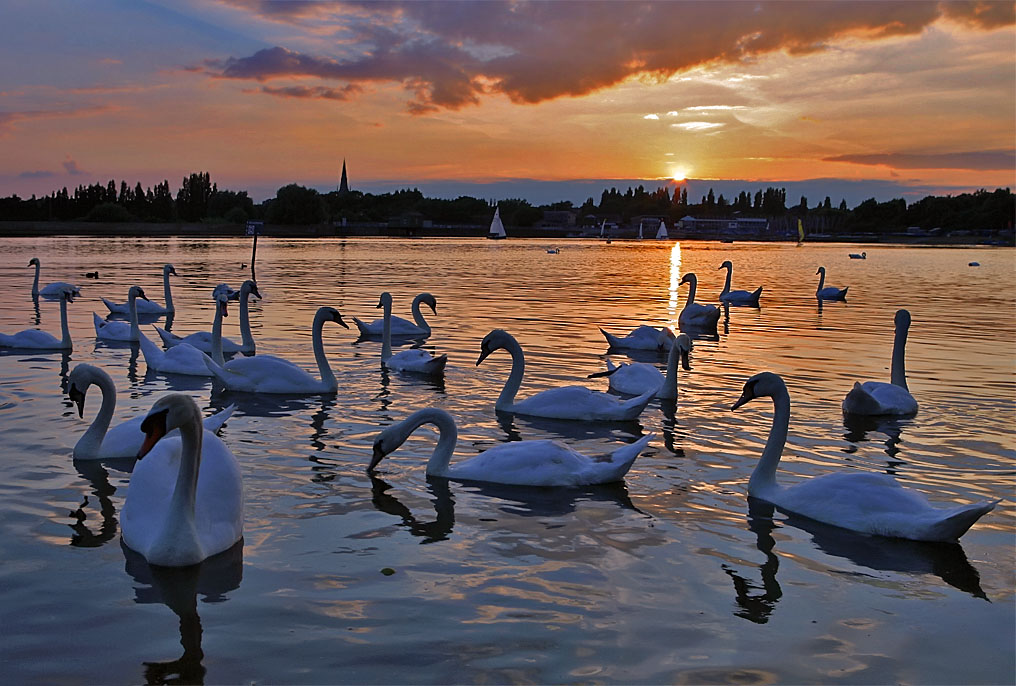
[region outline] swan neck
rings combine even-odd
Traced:
[[[326,386],[328,391],[335,391],[337,388],[337,381],[331,369],[324,351],[323,338],[323,327],[327,314],[324,310],[319,310],[313,322],[312,334],[313,350],[322,383]]]
[[[908,328],[904,326],[898,326],[895,333],[891,365],[891,383],[904,389],[908,390],[906,378],[905,361],[905,350],[908,333]]]
[[[111,378],[104,374],[97,374],[93,372],[86,377],[87,384],[99,386],[102,398],[100,408],[89,427],[77,442],[73,451],[73,458],[88,458],[97,456],[114,414],[116,401],[116,388]]]
[[[442,413],[427,413],[422,419],[421,424],[429,422],[435,425],[439,432],[439,438],[436,446],[427,464],[426,474],[436,476],[443,476],[447,474],[452,456],[457,443],[457,428],[454,421],[449,416]]]
[[[173,304],[170,281],[170,273],[168,269],[164,269],[164,297],[165,309],[170,312],[175,311]]]
[[[515,400],[516,395],[521,386],[525,370],[525,362],[523,348],[513,339],[509,339],[503,347],[510,353],[512,360],[511,371],[495,404],[495,409],[510,410]]]
[[[695,279],[691,279],[688,281],[689,287],[689,292],[685,307],[687,308],[694,303],[697,287],[697,282]]]
[[[62,336],[61,341],[62,348],[68,349],[72,349],[72,341],[69,329],[67,307],[67,299],[62,297],[60,303],[61,325],[61,332]]]
[[[823,271],[818,272],[820,276],[819,283],[817,288],[817,292],[821,291],[823,289],[825,277],[825,272]]]
[[[41,263],[36,262],[35,267],[35,273],[32,290],[32,296],[39,296],[39,284],[41,267]]]
[[[214,362],[221,367],[225,365],[222,343],[222,313],[223,307],[222,303],[216,301],[215,316],[213,320],[211,350],[211,357]]]
[[[725,283],[722,291],[721,296],[726,294],[730,292],[731,287],[732,275],[732,267],[726,266],[725,268],[727,273],[726,274]]]
[[[413,318],[416,325],[422,329],[429,331],[430,328],[421,310],[422,297],[419,295],[414,298],[411,309]]]
[[[788,433],[790,413],[790,396],[785,386],[773,394],[774,412],[772,427],[761,457],[749,480],[748,491],[750,495],[764,496],[765,492],[777,488],[776,473],[785,445]]]
[[[383,311],[383,322],[382,345],[381,359],[383,364],[393,356],[391,345],[391,316],[392,304],[390,300],[386,299],[382,301]]]
[[[666,376],[657,397],[664,399],[677,399],[678,375],[678,364],[681,354],[679,345],[675,342],[671,347],[668,357]]]
[[[203,427],[199,416],[196,415],[179,427],[181,438],[179,468],[176,482],[169,506],[164,528],[149,555],[158,559],[158,554],[163,551],[171,555],[200,549],[195,523],[195,509],[197,485],[200,466],[203,437]]]
[[[129,295],[129,300],[128,304],[130,327],[130,340],[137,341],[140,339],[140,333],[139,322],[136,303],[136,294],[132,291]]]
[[[239,311],[241,335],[242,337],[242,346],[245,351],[253,352],[256,346],[251,331],[249,319],[249,295],[250,293],[248,289],[242,289]]]

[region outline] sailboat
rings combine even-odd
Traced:
[[[499,206],[495,208],[495,213],[492,220],[487,238],[490,239],[506,239],[506,233],[501,219],[499,215]]]
[[[643,239],[643,222],[640,221],[638,235],[637,237],[639,241]]]
[[[798,233],[799,235],[798,246],[803,245],[805,235],[802,220],[798,217]]]
[[[669,238],[667,230],[665,223],[665,220],[661,220],[658,231],[656,235],[656,240],[666,240]]]

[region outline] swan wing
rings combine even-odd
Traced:
[[[636,418],[652,398],[655,393],[655,389],[629,400],[622,400],[612,395],[580,386],[570,386],[546,390],[513,405],[509,411],[541,417],[587,421],[628,421]]]
[[[855,382],[854,386],[844,399],[841,407],[845,413],[868,415],[907,415],[916,413],[918,409],[917,401],[907,389],[890,383],[870,381],[862,383]]]
[[[665,379],[664,375],[653,365],[646,363],[632,363],[621,365],[608,379],[610,389],[626,395],[640,395],[650,390],[657,391],[662,385]]]
[[[430,331],[417,326],[414,322],[398,317],[392,315],[391,320],[391,336],[396,337],[400,336],[407,337],[417,337],[429,335]],[[354,317],[353,320],[357,327],[361,336],[383,336],[383,319],[377,319],[370,323],[366,323]]]
[[[29,329],[10,335],[0,334],[0,347],[35,349],[63,349],[64,347],[61,340],[44,331],[33,329]]]
[[[309,373],[288,360],[272,356],[258,356],[254,357],[242,357],[231,360],[222,369],[209,359],[206,364],[229,389],[241,391],[284,394],[292,393],[315,392],[321,390],[323,384]]]
[[[437,374],[443,372],[447,361],[447,355],[442,355],[435,357],[425,350],[417,349],[409,349],[397,353],[384,362],[385,366],[397,370],[431,374]]]

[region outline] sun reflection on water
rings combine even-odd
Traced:
[[[678,291],[681,274],[681,249],[680,242],[675,242],[670,255],[670,281],[669,290],[668,313],[671,320],[676,320],[677,316],[677,309]]]

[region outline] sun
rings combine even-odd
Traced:
[[[672,170],[672,179],[677,182],[683,181],[687,178],[688,170],[684,167],[677,167]]]

